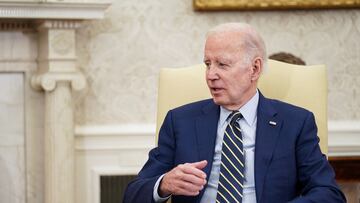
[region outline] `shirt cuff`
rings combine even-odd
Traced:
[[[168,196],[163,198],[164,197],[160,197],[160,195],[158,193],[158,189],[161,181],[165,174],[161,175],[163,176],[160,176],[154,186],[153,194],[153,198],[156,203],[164,202],[168,199],[169,199],[171,195]]]

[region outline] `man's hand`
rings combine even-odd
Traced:
[[[206,174],[202,170],[207,164],[207,160],[202,161],[193,163],[189,163],[181,164],[174,168],[172,170],[165,174],[160,184],[159,191],[159,196],[165,197],[171,195],[177,195],[194,196],[198,195],[203,188],[206,183]]]

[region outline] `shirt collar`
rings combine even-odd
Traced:
[[[257,109],[259,98],[259,94],[258,90],[256,90],[256,94],[246,103],[239,109],[239,111],[243,116],[244,120],[246,121],[249,126],[251,126],[255,123],[257,111]],[[231,113],[233,111],[228,110],[225,108],[221,106],[220,107],[220,115],[219,122],[222,126],[226,120]]]

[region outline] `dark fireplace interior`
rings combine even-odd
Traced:
[[[105,176],[101,176],[100,179],[100,193],[101,203],[121,203],[127,184],[137,176],[135,175],[130,175],[120,176],[116,175],[116,176],[107,175]]]

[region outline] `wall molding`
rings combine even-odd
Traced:
[[[76,140],[76,150],[110,150],[133,149],[151,149],[155,144],[154,136],[155,134],[155,124],[131,123],[133,124],[109,125],[94,125],[76,126],[75,132]],[[343,120],[339,121],[328,121],[329,136],[328,141],[329,145],[328,150],[329,156],[360,156],[360,121],[346,121]],[[93,142],[89,141],[93,139]]]
[[[329,156],[360,156],[360,120],[354,121],[338,120],[340,121],[329,121],[328,123],[329,137],[328,141],[329,147]]]
[[[102,1],[94,2],[56,2],[34,1],[21,2],[11,1],[3,2],[5,1],[0,1],[0,18],[25,19],[83,19],[100,19],[104,17],[104,12],[106,8],[110,6],[111,2],[100,2]]]
[[[75,131],[75,135],[78,136],[113,136],[138,135],[153,136],[155,133],[155,124],[154,124],[132,123],[130,124],[108,125],[84,125],[80,126],[80,125],[76,126]]]
[[[143,150],[147,151],[155,146],[155,141],[154,137],[155,131],[155,125],[151,124],[124,124],[120,125],[97,125],[77,126],[75,129],[75,149],[79,151],[110,151],[133,150]]]

